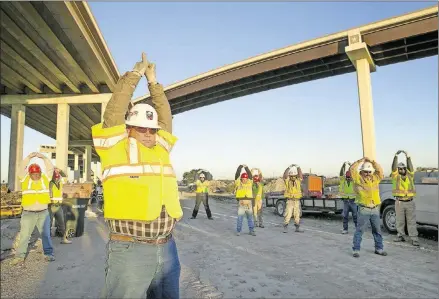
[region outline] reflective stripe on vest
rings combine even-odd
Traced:
[[[398,174],[396,180],[394,178],[392,182],[393,183],[392,194],[393,196],[402,197],[414,197],[416,194],[415,187],[412,176],[407,176],[408,184],[408,189],[406,190],[404,189],[402,181],[401,175]]]
[[[21,182],[22,192],[22,200],[21,205],[25,207],[26,206],[30,206],[36,204],[37,202],[41,204],[46,204],[50,203],[50,196],[49,191],[47,188],[49,182],[47,178],[44,174],[41,174],[41,179],[33,183],[37,184],[40,182],[41,186],[36,186],[42,188],[37,190],[32,189],[33,182],[28,173]]]
[[[54,197],[52,198],[51,199],[51,200],[56,202],[61,201],[64,199],[61,197]]]
[[[253,192],[252,188],[253,182],[249,180],[244,184],[245,183],[242,183],[240,179],[239,179],[235,181],[236,187],[236,192],[235,194],[236,198],[253,198]]]
[[[284,197],[289,198],[301,198],[302,196],[301,185],[301,181],[297,179],[293,181],[290,180],[290,179],[286,179],[288,180],[285,180],[286,188],[284,193]]]
[[[356,184],[354,185],[354,189],[356,193],[356,203],[363,206],[367,206],[369,207],[376,206],[380,204],[381,204],[379,190],[379,182],[375,181],[366,181],[362,179],[360,184]]]
[[[161,165],[153,164],[155,165],[145,163],[140,165],[129,165],[115,166],[104,170],[102,176],[102,182],[112,177],[124,175],[125,176],[140,176],[144,175],[157,176],[162,176],[161,168],[162,169]],[[168,177],[176,177],[173,169],[172,165],[168,164],[169,165],[163,165],[163,176]]]
[[[96,136],[98,137],[93,137],[93,142],[95,147],[98,148],[109,148],[115,145],[122,140],[128,137],[128,135],[126,132],[123,134],[119,134],[114,136],[106,137],[102,137]]]
[[[354,191],[354,182],[353,184],[352,180],[348,186],[347,181],[343,181],[342,183],[340,196],[343,198],[348,199],[353,199],[357,196],[356,195]]]

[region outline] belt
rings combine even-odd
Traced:
[[[30,210],[22,210],[24,211],[33,213],[37,213],[45,211],[47,211],[47,209],[45,209],[36,211]]]
[[[371,207],[362,205],[358,205],[359,207],[371,209],[374,209],[378,206],[375,206]]]
[[[135,238],[135,237],[123,235],[115,234],[110,234],[110,240],[114,241],[129,242],[139,243],[152,244],[164,244],[168,242],[171,239],[172,235],[170,234],[164,238],[154,239],[143,239],[145,240]]]
[[[403,202],[409,202],[413,201],[414,198],[406,199],[404,199],[404,200],[397,197],[397,200]]]

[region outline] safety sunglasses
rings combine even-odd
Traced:
[[[149,132],[151,134],[156,134],[158,130],[159,129],[151,128],[147,128],[132,126],[127,126],[127,129],[133,129],[137,132],[140,133],[144,133]]]

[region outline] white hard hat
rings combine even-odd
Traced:
[[[401,162],[399,163],[398,163],[397,167],[400,168],[406,168],[406,164],[402,162]]]
[[[365,162],[361,165],[360,170],[361,171],[369,171],[373,173],[374,173],[375,170],[372,164],[373,163],[367,162]]]
[[[295,168],[291,168],[288,173],[290,175],[294,175],[292,176],[297,175],[298,175],[297,169]]]
[[[201,178],[205,178],[205,177],[204,173],[201,173],[199,177]]]
[[[158,129],[162,128],[158,124],[158,115],[156,110],[151,105],[142,103],[134,106],[130,109],[126,122],[125,121],[126,125],[139,127],[146,128],[151,128]]]
[[[252,175],[255,176],[259,175],[259,173],[257,169],[255,169],[252,171]]]

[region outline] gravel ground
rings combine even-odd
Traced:
[[[282,234],[282,218],[274,214],[271,208],[264,210],[265,229],[257,229],[257,237],[249,236],[245,219],[242,236],[236,236],[236,202],[228,200],[211,200],[210,204],[215,221],[207,220],[202,205],[197,219],[189,220],[194,203],[193,199],[182,201],[185,216],[176,227],[175,234],[182,266],[181,281],[181,298],[388,298],[438,298],[438,270],[437,230],[422,229],[421,248],[415,248],[407,244],[394,244],[391,240],[395,236],[384,234],[385,248],[389,255],[385,257],[374,255],[370,230],[365,234],[360,259],[351,257],[352,231],[347,235],[340,235],[341,217],[334,215],[305,215],[303,219],[304,234],[291,233]],[[1,264],[1,298],[97,298],[100,293],[104,277],[105,247],[107,232],[101,218],[87,218],[86,231],[82,237],[73,239],[74,243],[70,245],[61,245],[58,238],[53,239],[57,261],[48,263],[43,260],[41,251],[31,252],[25,266],[11,269],[6,258]],[[3,255],[7,254],[8,241],[17,229],[18,219],[2,221],[2,250],[6,250]]]

